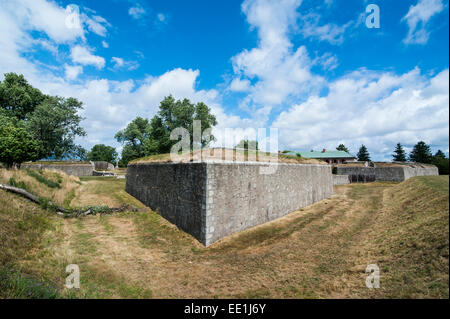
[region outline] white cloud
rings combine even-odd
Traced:
[[[166,16],[164,14],[160,13],[157,14],[157,19],[161,22],[165,22],[166,20]]]
[[[133,17],[135,19],[139,19],[146,15],[146,11],[141,5],[137,4],[136,6],[129,8],[129,12],[128,10],[129,15]]]
[[[113,56],[112,61],[115,65],[115,67],[119,68],[123,66],[125,62],[124,61],[122,58],[114,57]]]
[[[353,23],[352,21],[340,26],[333,23],[330,23],[322,25],[319,25],[320,15],[313,13],[308,13],[310,14],[303,15],[301,19],[302,23],[301,27],[301,31],[302,35],[306,38],[313,37],[311,38],[316,38],[321,41],[326,41],[332,44],[338,45],[343,43],[344,39],[344,35],[346,31]]]
[[[71,66],[66,64],[64,65],[65,69],[65,75],[68,80],[74,80],[83,72],[83,68],[80,66]]]
[[[105,59],[102,57],[93,55],[89,49],[85,47],[78,45],[71,49],[71,58],[73,62],[78,63],[84,65],[92,65],[99,69],[102,69],[105,65]]]
[[[415,6],[410,6],[408,13],[401,19],[407,22],[409,29],[408,33],[405,39],[403,40],[405,44],[426,44],[429,37],[429,33],[426,29],[427,24],[430,19],[436,14],[442,11],[444,7],[442,0],[419,0]]]
[[[65,8],[59,7],[56,3],[43,0],[18,0],[16,3],[10,2],[4,4],[15,17],[22,22],[21,27],[26,30],[36,30],[44,32],[48,35],[49,38],[58,43],[63,43],[72,42],[79,38],[83,39],[85,32],[81,24],[74,24],[73,22],[79,21],[80,17],[78,12],[69,10],[71,7]]]
[[[429,80],[420,74],[420,70],[416,69],[399,76],[388,73],[380,73],[362,70],[356,71],[329,84],[329,92],[327,96],[321,97],[314,95],[309,97],[307,101],[292,106],[289,110],[282,112],[274,122],[274,126],[280,128],[280,134],[282,138],[282,144],[297,149],[303,149],[312,147],[316,149],[327,148],[335,148],[342,140],[347,142],[355,154],[358,147],[363,143],[368,146],[376,158],[382,158],[390,153],[397,142],[411,146],[420,140],[447,148],[449,128],[448,122],[449,110],[448,68]]]
[[[288,35],[289,31],[295,28],[298,16],[297,9],[302,2],[298,0],[285,0],[279,2],[248,0],[243,3],[242,8],[251,27],[257,29],[259,41],[257,47],[250,50],[245,50],[232,58],[233,66],[235,73],[243,78],[256,79],[255,84],[251,86],[249,95],[242,105],[253,112],[255,107],[264,105],[264,113],[268,114],[271,107],[283,103],[289,96],[298,96],[322,84],[321,78],[310,73],[311,61],[304,46],[294,49]]]
[[[321,66],[323,70],[331,71],[338,67],[339,63],[337,58],[336,55],[330,54],[332,53],[327,52],[321,56],[314,59],[313,63]]]
[[[107,20],[99,16],[93,15],[95,16],[90,17],[85,14],[82,14],[81,17],[84,22],[87,26],[90,31],[100,36],[105,37],[107,32],[107,27],[108,27],[112,26],[107,22]]]
[[[106,41],[102,41],[102,44],[103,48],[108,48],[109,46],[109,45]]]
[[[122,58],[117,57],[113,57],[111,60],[114,65],[114,69],[118,69],[125,68],[130,71],[135,70],[138,68],[139,68],[139,64],[135,61],[126,61]]]
[[[234,78],[230,84],[229,88],[231,91],[240,92],[245,92],[249,90],[251,86],[250,81],[247,79]]]

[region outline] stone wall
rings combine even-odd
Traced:
[[[424,165],[415,163],[411,164],[387,166],[387,165],[378,165],[375,162],[375,167],[353,167],[351,166],[347,167],[344,165],[337,168],[337,174],[345,174],[350,176],[351,182],[368,182],[377,180],[378,181],[389,181],[400,182],[416,176],[438,175],[438,167],[431,165]]]
[[[345,167],[339,167],[338,165],[337,170],[337,175],[348,175],[351,183],[362,183],[371,182],[375,181],[376,177],[375,175],[375,171],[373,167],[351,167],[353,166]]]
[[[93,176],[93,166],[89,163],[65,163],[61,164],[53,163],[45,164],[47,163],[38,162],[40,163],[23,163],[20,168],[26,169],[26,168],[39,170],[40,169],[59,170],[69,175],[80,176]]]
[[[328,197],[332,195],[332,180],[331,167],[327,165],[289,164],[277,164],[274,174],[261,174],[261,168],[268,166],[264,163],[236,162],[221,162],[164,163],[138,163],[129,165],[127,171],[126,191],[153,209],[159,211],[161,215],[185,231],[191,234],[204,244],[208,245],[228,235],[278,218]]]
[[[114,165],[108,162],[104,161],[93,161],[95,162],[90,162],[94,165],[94,169],[98,171],[109,170],[114,170]]]
[[[334,186],[348,184],[350,183],[350,180],[348,175],[333,175],[333,184]]]
[[[127,168],[126,181],[126,191],[152,209],[159,212],[162,216],[196,238],[203,243],[205,243],[205,234],[202,232],[205,226],[205,222],[204,213],[205,213],[206,167],[206,163],[143,163],[141,164],[129,164]]]

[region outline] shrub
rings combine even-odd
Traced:
[[[17,180],[13,177],[11,177],[9,181],[9,183],[11,186],[20,188],[24,189],[28,191],[29,189],[26,183],[22,181],[15,181]]]

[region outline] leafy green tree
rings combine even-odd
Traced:
[[[14,164],[20,166],[21,163],[38,159],[39,149],[39,144],[27,130],[23,126],[22,122],[15,123],[9,118],[0,115],[0,162],[5,163],[7,167],[12,167]]]
[[[358,161],[370,161],[370,155],[368,151],[366,146],[364,145],[362,145],[359,150],[357,154]]]
[[[21,120],[27,119],[29,114],[31,114],[40,103],[47,97],[37,89],[31,86],[24,77],[23,75],[18,75],[14,73],[5,73],[3,82],[0,81],[0,109],[8,110],[13,116]]]
[[[43,95],[39,90],[31,86],[22,75],[18,75],[14,73],[6,73],[3,82],[0,82],[0,108],[1,114],[6,115],[11,118],[15,118],[34,138],[38,142],[39,146],[38,158],[44,158],[51,157],[60,158],[73,155],[77,152],[79,146],[74,144],[74,138],[77,136],[85,136],[85,131],[79,126],[82,119],[77,113],[82,107],[82,103],[73,98],[64,98],[56,96]]]
[[[190,144],[192,150],[194,143],[193,128],[194,120],[200,121],[202,132],[207,129],[211,128],[217,124],[215,116],[211,114],[210,108],[202,102],[194,104],[187,99],[179,100],[175,100],[171,95],[163,99],[160,104],[160,111],[151,119],[150,140],[147,145],[146,150],[147,155],[154,154],[169,153],[172,147],[177,141],[170,140],[170,133],[176,128],[184,128],[190,133]],[[211,140],[215,140],[212,134],[209,139],[202,137],[199,146],[204,147],[208,145]]]
[[[347,147],[343,144],[340,144],[336,149],[336,150],[341,151],[343,151],[349,153],[349,151]]]
[[[149,138],[150,130],[150,125],[148,120],[141,117],[137,117],[124,129],[116,133],[115,137],[119,143],[125,144],[122,153],[122,163],[126,166],[130,160],[145,156],[146,154],[144,151],[144,146],[146,142]]]
[[[396,161],[401,162],[405,162],[406,160],[406,153],[403,148],[403,147],[399,142],[396,146],[395,151],[394,149],[393,160]]]
[[[258,142],[253,140],[241,140],[235,147],[235,148],[239,148],[247,150],[249,149],[252,150],[259,150]]]
[[[90,161],[105,161],[114,164],[117,157],[117,153],[114,147],[103,145],[105,144],[98,144],[93,146],[91,150],[87,155],[87,159]]]
[[[430,148],[431,147],[424,142],[425,141],[419,141],[414,147],[409,156],[411,162],[423,163],[427,164],[431,163],[433,157]]]
[[[138,117],[129,124],[125,129],[118,132],[115,136],[118,142],[124,144],[120,164],[124,166],[131,160],[148,155],[169,153],[172,147],[177,141],[170,139],[170,133],[176,128],[185,128],[190,134],[191,150],[193,146],[193,128],[194,120],[200,121],[202,132],[207,129],[217,124],[216,118],[210,113],[210,109],[202,102],[192,104],[188,99],[176,100],[171,96],[167,96],[161,101],[158,113],[152,118],[150,122],[146,119]],[[202,137],[200,146],[204,147],[211,141]],[[213,140],[214,136],[209,138]]]
[[[85,136],[86,134],[84,130],[80,125],[82,118],[77,114],[78,110],[82,109],[82,103],[74,98],[70,98],[66,99],[61,97],[47,97],[34,111],[26,122],[26,125],[29,130],[40,143],[39,158],[54,157],[58,159],[73,153],[77,147],[74,143],[75,136]]]

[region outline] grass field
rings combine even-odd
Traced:
[[[77,219],[62,219],[15,195],[0,190],[0,297],[7,298],[220,298],[232,297],[253,298],[449,298],[449,209],[448,205],[449,185],[448,176],[416,177],[402,183],[377,183],[344,185],[336,187],[333,197],[271,222],[228,237],[206,248],[193,238],[148,209],[103,216],[90,216]],[[62,174],[61,189],[51,188],[25,173],[0,171],[0,183],[7,183],[12,176],[19,182],[23,181],[40,196],[52,197],[60,203],[73,207],[94,204],[116,206],[126,203],[141,207],[144,206],[125,192],[123,179],[93,177],[78,179]],[[81,289],[65,289],[65,267],[69,264],[78,264],[81,272]],[[380,267],[381,280],[379,289],[368,289],[365,285],[367,264],[376,264]]]

